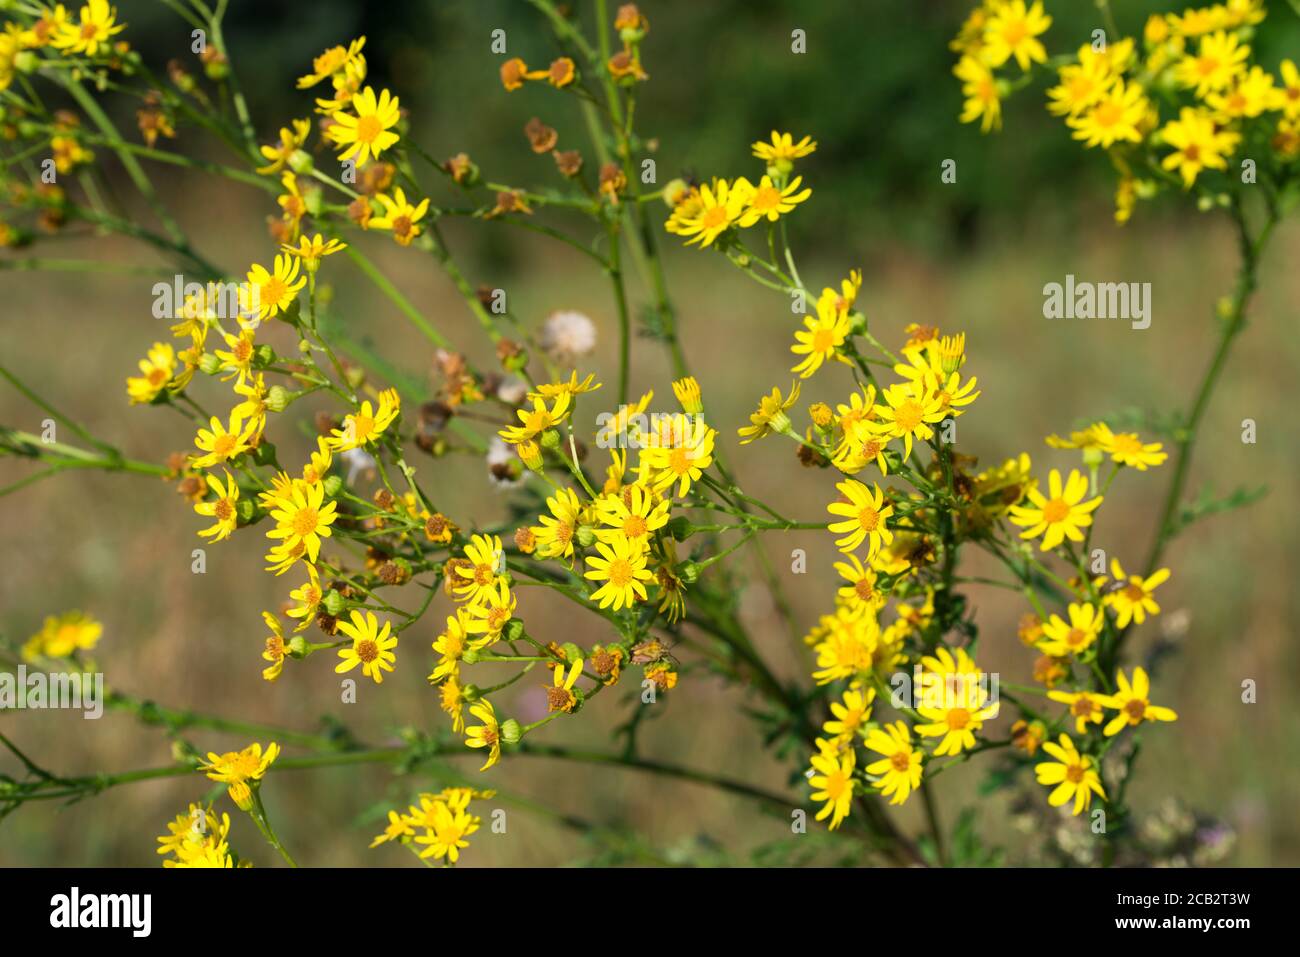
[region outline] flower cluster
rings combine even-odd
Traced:
[[[390,809],[385,830],[372,841],[371,848],[395,841],[412,851],[419,859],[453,865],[459,860],[461,850],[469,846],[468,838],[479,829],[482,819],[467,810],[472,799],[490,799],[496,793],[490,790],[482,791],[466,787],[449,787],[438,793],[422,793],[417,796],[418,805],[410,805],[406,814]]]
[[[962,84],[964,122],[980,122],[983,132],[1000,127],[1003,101],[1029,79],[1032,70],[1054,73],[1055,84],[1047,90],[1047,110],[1062,118],[1074,137],[1088,147],[1106,149],[1119,175],[1115,217],[1121,223],[1128,221],[1138,200],[1153,198],[1164,186],[1196,187],[1204,203],[1211,203],[1238,178],[1235,162],[1241,160],[1241,183],[1276,178],[1300,157],[1300,72],[1290,58],[1282,61],[1276,75],[1252,60],[1251,37],[1267,13],[1263,0],[1234,0],[1173,14],[1151,14],[1139,37],[1111,35],[1101,28],[1074,53],[1050,58],[1041,38],[1052,24],[1040,0],[1027,7],[1024,0],[986,0],[971,13],[951,47],[961,56],[954,72]]]

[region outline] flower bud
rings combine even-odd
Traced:
[[[346,600],[341,593],[333,589],[329,589],[325,594],[322,604],[330,616],[336,618],[340,617],[346,608],[347,604]]]
[[[266,405],[267,409],[273,412],[282,412],[296,399],[303,393],[289,390],[278,384],[271,387],[267,394]]]
[[[567,660],[570,664],[580,661],[584,658],[584,654],[581,648],[574,643],[570,642],[565,644],[560,648],[564,653]]]
[[[524,624],[520,618],[511,618],[505,626],[502,633],[502,637],[508,642],[515,642],[522,639],[525,629]]]
[[[548,429],[540,435],[540,443],[542,447],[553,451],[558,450],[561,444],[561,438],[557,430],[553,429]]]
[[[516,719],[510,718],[500,724],[500,735],[503,742],[510,744],[517,744],[523,736],[523,732],[521,727]]]
[[[590,547],[596,542],[596,536],[594,531],[590,526],[581,525],[576,530],[575,537],[581,547],[585,548]]]
[[[303,635],[294,635],[289,641],[286,646],[288,655],[296,659],[302,659],[308,656],[311,652],[310,644]]]
[[[221,364],[221,360],[213,353],[204,353],[200,359],[198,365],[199,369],[205,374],[210,376],[214,375],[219,371]]]
[[[287,161],[290,168],[296,173],[308,175],[314,170],[314,161],[311,154],[301,149],[295,149],[289,156]]]
[[[480,655],[478,650],[470,648],[465,650],[462,654],[461,661],[466,664],[477,664],[480,660]]]
[[[684,584],[693,584],[698,580],[701,568],[700,564],[693,562],[687,562],[677,567],[678,575]]]
[[[694,533],[695,529],[691,522],[684,516],[676,516],[667,523],[666,529],[673,539],[680,542],[684,541]]]
[[[343,480],[341,476],[333,474],[326,477],[323,484],[326,496],[333,498],[337,496],[343,485]]]

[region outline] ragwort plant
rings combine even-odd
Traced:
[[[441,162],[420,146],[395,92],[370,84],[364,37],[324,51],[296,83],[311,116],[284,119],[276,137],[258,138],[221,33],[226,1],[163,0],[192,30],[202,76],[175,60],[158,76],[132,49],[114,7],[92,0],[78,11],[10,0],[0,50],[7,211],[0,229],[8,269],[157,271],[29,254],[53,235],[87,230],[123,236],[161,251],[192,278],[165,311],[172,338],[152,343],[125,387],[128,402],[189,419],[193,449],[162,464],[138,461],[85,430],[6,368],[4,378],[77,441],[6,427],[2,450],[39,466],[5,492],[70,469],[103,469],[164,478],[199,518],[198,536],[211,547],[235,535],[266,537],[265,571],[284,581],[285,606],[261,613],[263,679],[271,688],[286,668],[326,669],[379,686],[396,668],[424,668],[445,724],[404,730],[399,746],[368,746],[335,720],[318,734],[162,706],[111,687],[105,703],[169,734],[176,760],[160,767],[73,777],[52,773],[0,735],[23,769],[0,780],[4,814],[35,800],[76,800],[135,781],[200,774],[218,783],[289,865],[261,796],[278,771],[377,762],[447,780],[392,811],[373,845],[399,845],[428,866],[456,864],[494,791],[448,771],[444,758],[478,752],[484,783],[497,763],[529,754],[619,765],[711,786],[804,824],[803,801],[711,772],[641,757],[635,733],[646,707],[695,674],[717,674],[747,690],[754,719],[827,830],[768,846],[763,860],[800,861],[829,850],[842,862],[985,864],[1000,858],[976,833],[973,804],[945,829],[935,797],[936,777],[980,755],[993,786],[1015,789],[1022,817],[1057,824],[1027,861],[1148,863],[1173,853],[1136,827],[1126,798],[1147,724],[1177,720],[1143,666],[1124,657],[1131,630],[1158,613],[1164,547],[1188,522],[1241,501],[1183,503],[1196,429],[1246,314],[1265,240],[1293,198],[1300,82],[1287,62],[1280,83],[1247,60],[1261,5],[1244,1],[1149,21],[1141,41],[1122,39],[1049,60],[1039,38],[1051,24],[1039,3],[987,0],[954,40],[968,121],[999,127],[1001,100],[1045,68],[1057,74],[1048,104],[1087,146],[1104,148],[1120,172],[1119,220],[1160,191],[1196,193],[1202,208],[1226,209],[1240,228],[1243,261],[1236,292],[1219,304],[1221,343],[1188,413],[1170,432],[1176,458],[1149,556],[1099,562],[1090,537],[1115,481],[1151,482],[1167,452],[1119,423],[1095,422],[1047,444],[1079,452],[1077,467],[1035,469],[1028,452],[985,468],[955,441],[957,419],[976,410],[982,389],[967,365],[964,334],[867,319],[858,269],[818,293],[803,281],[785,226],[813,197],[797,167],[818,144],[777,130],[752,145],[751,172],[654,188],[641,163],[653,145],[634,124],[651,24],[635,5],[595,4],[596,40],[548,0],[531,0],[559,47],[545,66],[499,57],[503,91],[544,85],[584,119],[591,141],[579,149],[536,117],[523,130],[553,186],[500,183],[463,152]],[[792,380],[757,396],[747,425],[717,420],[681,346],[658,248],[664,231],[772,291],[775,311],[793,310]],[[587,316],[564,311],[532,324],[464,275],[441,230],[453,216],[530,230],[578,250],[608,279],[618,324],[618,381],[604,384],[580,367],[597,335]],[[779,680],[737,616],[737,560],[751,547],[779,609],[791,612],[758,539],[793,529],[821,529],[843,556],[824,592],[826,612],[802,636],[813,664],[807,682]],[[156,192],[145,168],[188,167],[265,193],[272,239],[247,270],[233,274],[198,253]],[[442,380],[436,400],[411,406],[420,389],[330,318],[330,285],[346,260],[427,339]],[[476,368],[358,247],[364,233],[379,234],[445,270],[498,357],[500,369]],[[722,433],[746,443],[791,443],[800,463],[825,475],[825,514],[798,517],[748,494],[726,463]],[[1009,588],[1026,602],[1019,635],[1035,659],[1033,686],[1011,685],[980,661],[979,628],[964,587],[975,582]],[[203,798],[173,820],[158,845],[168,867],[247,865],[230,844],[230,817]],[[6,658],[54,671],[93,672],[102,625],[78,611],[55,616]],[[511,503],[507,520],[477,528],[440,509],[433,478],[452,473],[457,456],[483,457]],[[632,340],[628,265],[644,283],[651,332],[671,358],[675,412],[652,410],[654,393],[629,394]],[[548,744],[546,725],[578,716],[594,696],[631,681],[631,715],[609,753]],[[528,594],[543,587],[602,617],[606,640],[586,649],[530,628]],[[295,403],[311,394],[331,401],[307,459],[284,461],[275,441],[293,435]],[[111,156],[153,212],[154,224],[128,219],[102,185]],[[548,713],[527,724],[510,715],[508,691],[520,681],[542,682]],[[180,129],[213,137],[229,158],[203,161],[168,148]],[[844,402],[799,406],[801,381],[838,375]],[[205,754],[189,738],[216,730],[262,738],[237,752]],[[962,549],[992,555],[1006,576],[983,580],[962,575]],[[121,131],[100,102],[111,97],[135,102],[138,133]],[[1240,183],[1228,163],[1251,146],[1259,183]],[[920,801],[925,829],[912,835],[890,807]],[[275,324],[291,329],[297,346],[284,355],[265,340]],[[454,599],[454,612],[435,622],[426,612],[440,591]],[[1263,206],[1263,225],[1249,226],[1249,204]],[[70,108],[46,107],[45,86]],[[489,662],[510,678],[480,678]],[[994,733],[1004,705],[1013,721]]]

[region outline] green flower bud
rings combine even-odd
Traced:
[[[202,355],[198,364],[199,369],[205,374],[210,376],[214,375],[219,371],[221,364],[221,360],[213,353],[208,352]]]
[[[29,75],[35,72],[39,66],[39,59],[31,50],[25,50],[18,53],[13,60],[13,65],[16,70],[22,74]]]
[[[677,567],[678,575],[683,583],[688,584],[692,584],[696,582],[702,569],[698,563],[692,562],[687,562]]]
[[[254,353],[254,359],[257,364],[264,366],[274,364],[276,360],[276,354],[273,348],[268,344],[263,343],[255,348]]]
[[[477,650],[470,648],[472,649],[467,649],[462,653],[461,660],[466,664],[477,664],[480,660],[480,654]]]
[[[337,475],[330,475],[325,478],[323,485],[326,496],[332,498],[337,497],[343,485],[343,480],[341,476]]]
[[[306,658],[311,652],[310,644],[303,635],[294,635],[289,641],[286,646],[289,656],[298,659]]]
[[[303,190],[303,194],[304,204],[307,211],[311,216],[319,218],[323,207],[322,190],[318,188],[311,187]]]
[[[511,618],[504,627],[503,632],[503,638],[509,642],[515,642],[522,639],[525,629],[524,624],[521,619],[515,618]]]
[[[554,451],[559,449],[561,444],[561,438],[559,432],[553,429],[548,429],[541,434],[539,441],[542,447]]]
[[[510,744],[517,744],[523,736],[523,732],[521,727],[517,720],[511,718],[501,723],[500,728],[501,741]]]
[[[253,452],[253,461],[259,465],[273,466],[277,465],[277,461],[276,448],[273,443],[262,441]]]
[[[332,617],[337,618],[341,617],[347,606],[347,601],[339,591],[331,589],[326,592],[322,603],[328,614]]]
[[[250,524],[253,520],[257,511],[255,503],[252,499],[242,498],[236,503],[236,510],[237,520],[239,525],[245,525]]]
[[[575,533],[575,537],[581,547],[585,548],[590,547],[596,542],[596,536],[594,531],[591,527],[580,525]]]
[[[305,175],[309,175],[314,170],[314,161],[311,154],[301,149],[296,149],[289,156],[287,162],[290,168],[296,173]]]
[[[278,384],[271,387],[266,398],[266,408],[273,412],[282,412],[296,399],[303,393],[289,390]]]
[[[568,662],[571,664],[580,661],[585,657],[582,649],[576,644],[570,642],[564,644],[561,649],[564,653]]]
[[[480,699],[482,693],[480,688],[474,684],[468,684],[462,687],[462,695],[467,701],[474,702]]]
[[[689,520],[684,516],[676,516],[667,523],[666,530],[676,541],[680,542],[684,541],[694,533],[695,528]]]

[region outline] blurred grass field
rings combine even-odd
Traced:
[[[795,214],[802,276],[817,289],[863,267],[862,303],[878,338],[897,346],[909,321],[967,333],[968,366],[984,393],[960,424],[959,448],[988,466],[1027,449],[1037,471],[1075,464],[1074,454],[1046,449],[1043,437],[1128,408],[1183,410],[1215,344],[1213,305],[1234,279],[1235,241],[1222,218],[1144,209],[1122,230],[1110,222],[1109,190],[1089,173],[1069,193],[1050,162],[1025,165],[1026,143],[1015,133],[985,140],[957,128],[950,77],[928,77],[910,107],[952,128],[910,161],[936,171],[921,195],[897,194],[841,157],[807,166],[814,197]],[[1300,514],[1292,502],[1300,428],[1289,409],[1300,353],[1292,327],[1300,297],[1300,229],[1294,221],[1280,229],[1261,269],[1261,290],[1204,425],[1188,491],[1267,485],[1270,494],[1252,507],[1193,526],[1166,554],[1174,578],[1159,591],[1164,615],[1135,632],[1137,657],[1160,636],[1163,621],[1186,620],[1179,655],[1163,660],[1154,700],[1177,709],[1180,721],[1147,734],[1133,804],[1140,814],[1169,796],[1229,822],[1238,834],[1232,865],[1300,865],[1300,659],[1296,639]],[[371,746],[393,741],[402,726],[434,727],[446,720],[425,680],[445,599],[401,639],[396,674],[352,705],[339,705],[334,670],[317,657],[270,686],[261,680],[262,609],[278,607],[290,582],[264,574],[260,533],[207,547],[207,574],[190,573],[200,519],[160,480],[74,471],[0,499],[0,635],[21,642],[50,614],[79,607],[106,623],[98,655],[112,687],[165,705],[311,730],[331,714]],[[566,864],[616,845],[623,861],[671,862],[715,848],[717,862],[743,861],[748,850],[789,836],[789,820],[708,788],[632,771],[523,757],[502,762],[489,777],[509,815],[506,835],[481,831],[463,860],[469,866]],[[128,409],[123,379],[164,328],[150,314],[152,278],[1,272],[5,320],[0,326],[2,361],[76,420],[136,458],[156,461],[192,443],[191,425],[169,409]],[[792,322],[786,302],[735,272],[719,256],[663,245],[686,353],[744,489],[798,520],[820,520],[833,493],[830,474],[802,469],[784,441],[738,447],[734,435],[761,394],[790,381]],[[403,779],[381,766],[277,774],[265,795],[278,832],[302,864],[407,865],[398,848],[366,849],[387,807],[405,805],[414,792],[476,775],[475,753]],[[199,775],[123,786],[71,807],[29,805],[0,823],[0,865],[156,865],[154,835],[208,789]],[[447,228],[473,282],[507,288],[513,313],[535,322],[557,308],[581,309],[597,321],[602,341],[588,368],[607,384],[617,375],[615,321],[605,281],[579,256],[521,231],[477,232]],[[804,801],[743,713],[745,693],[689,673],[640,734],[644,756],[714,770]],[[166,736],[118,713],[90,723],[73,713],[4,713],[0,730],[55,772],[75,774],[163,765],[171,759]],[[234,272],[269,255],[263,218],[276,210],[253,193],[163,171],[156,182],[204,253]],[[339,256],[323,272],[335,289],[332,320],[422,383],[433,365],[426,341]],[[490,349],[450,283],[419,252],[398,250],[378,236],[361,245],[454,344],[490,368]],[[1042,287],[1070,273],[1082,279],[1153,283],[1153,325],[1143,332],[1118,323],[1043,320]],[[804,628],[831,605],[836,554],[828,536],[798,532],[763,539]],[[1128,565],[1141,564],[1169,476],[1169,468],[1120,477],[1094,540]],[[421,460],[418,473],[463,528],[498,519],[505,509],[477,459]],[[1029,681],[1032,659],[1014,635],[1023,604],[1008,591],[970,586],[982,631],[981,664],[1011,681]],[[807,677],[800,649],[787,635],[762,584],[751,574],[741,604],[758,646],[783,678]],[[587,646],[607,639],[601,620],[529,588],[520,603],[533,635]],[[942,813],[976,802],[983,834],[1014,851],[1026,839],[1012,830],[1005,798],[978,798],[979,761],[940,782]],[[601,696],[576,720],[549,724],[546,741],[602,749],[629,709],[621,693]],[[518,150],[531,106],[493,100],[496,113],[466,134],[475,155]],[[881,118],[811,99],[805,128],[836,158],[835,131]],[[633,388],[669,398],[670,370],[660,345],[645,338],[633,350]],[[960,169],[1011,180],[948,197],[938,179],[938,158],[955,151]],[[156,263],[146,253],[107,241],[60,240],[59,254]],[[39,433],[44,414],[9,389],[0,389],[0,423]],[[285,462],[302,462],[308,440],[286,416],[269,427]],[[961,242],[953,227],[981,191],[1005,196]],[[747,144],[767,129],[736,128],[722,173],[750,171]],[[850,380],[831,369],[805,386],[805,397],[845,400]],[[249,820],[236,819],[233,844],[262,865],[273,862]],[[523,682],[501,705],[522,715],[541,707],[538,682]],[[186,736],[203,751],[241,747],[248,739],[195,730]],[[461,148],[447,116],[434,121],[439,155]],[[0,486],[27,475],[28,465],[0,459]],[[681,162],[723,161],[713,140]],[[929,35],[941,45],[960,5],[952,6]],[[792,548],[807,549],[807,575],[789,573]],[[679,28],[674,41],[697,50],[708,38]],[[771,89],[764,96],[797,114],[789,90]],[[1258,422],[1258,444],[1240,442],[1242,419]],[[1258,704],[1241,704],[1241,682],[1258,681]],[[749,35],[779,26],[776,3]],[[203,382],[198,395],[219,407],[220,385]],[[601,834],[567,826],[558,815],[578,816]],[[898,153],[888,134],[863,149]],[[975,556],[962,573],[994,571]],[[286,329],[270,329],[269,341],[287,347]],[[462,63],[457,47],[433,64]],[[603,404],[585,403],[590,427]],[[424,94],[454,98],[460,86]],[[916,807],[899,814],[914,829]]]

